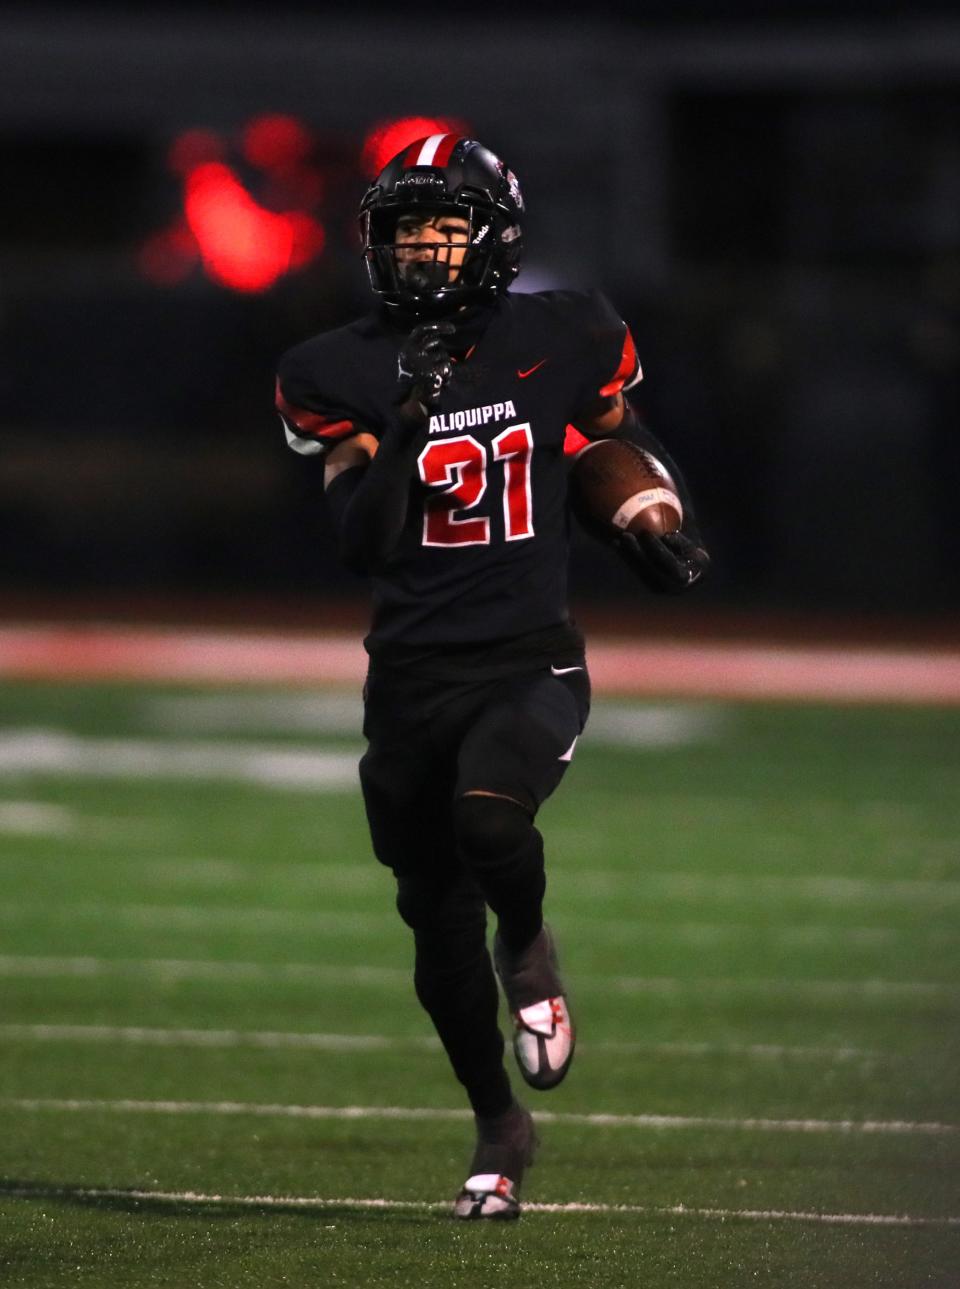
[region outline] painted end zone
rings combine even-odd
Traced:
[[[590,668],[596,692],[643,696],[860,702],[960,704],[960,650],[774,645],[749,642],[698,642],[645,639],[631,642],[594,638],[587,642]],[[241,632],[44,624],[0,627],[0,676],[15,679],[263,684],[362,684],[368,661],[358,635],[341,633]]]

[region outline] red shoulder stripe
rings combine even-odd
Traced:
[[[586,437],[571,424],[568,424],[565,429],[565,435],[563,447],[564,457],[576,457],[582,449],[594,441]]]
[[[633,382],[633,378],[639,372],[639,364],[634,343],[629,327],[626,327],[623,350],[620,363],[611,381],[604,385],[599,391],[600,397],[608,397],[620,393],[624,386]]]
[[[277,380],[276,384],[275,407],[303,436],[326,440],[336,440],[356,432],[354,423],[348,419],[337,419],[294,406],[287,401]]]

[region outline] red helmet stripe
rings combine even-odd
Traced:
[[[443,166],[447,164],[458,139],[457,134],[435,134],[418,140],[411,144],[406,151],[403,161],[404,168],[415,166]]]
[[[433,165],[442,167],[447,165],[450,159],[453,150],[459,140],[459,136],[451,133],[444,136],[443,140],[438,146],[437,150],[434,157]]]
[[[424,145],[429,140],[426,138],[420,138],[409,145],[404,155],[403,162],[403,167],[406,168],[418,164],[417,159]]]

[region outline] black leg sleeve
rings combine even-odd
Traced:
[[[399,425],[390,427],[380,440],[376,452],[367,466],[355,466],[340,472],[325,490],[332,517],[340,533],[341,557],[347,567],[360,574],[376,571],[388,557],[398,542],[406,520],[410,487],[415,473],[417,457],[426,440],[426,428],[412,428]]]
[[[486,920],[483,896],[466,878],[443,888],[422,877],[399,878],[397,904],[401,916],[415,932],[415,987],[418,999],[431,1018],[455,1074],[465,1089],[475,1114],[486,1117],[503,1114],[513,1102],[510,1083],[503,1064],[504,1041],[498,1026],[498,990],[486,942]]]

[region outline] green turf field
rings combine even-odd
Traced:
[[[360,798],[346,783],[359,748],[350,695],[266,691],[7,684],[0,700],[0,1285],[42,1287],[426,1286],[527,1287],[954,1286],[960,1275],[960,710],[600,703],[562,789],[540,814],[550,865],[549,905],[580,1025],[581,1050],[562,1088],[526,1098],[540,1121],[541,1154],[524,1187],[529,1209],[515,1226],[453,1224],[446,1213],[469,1160],[471,1131],[458,1092],[411,992],[407,936],[392,910],[391,881],[369,856]]]

